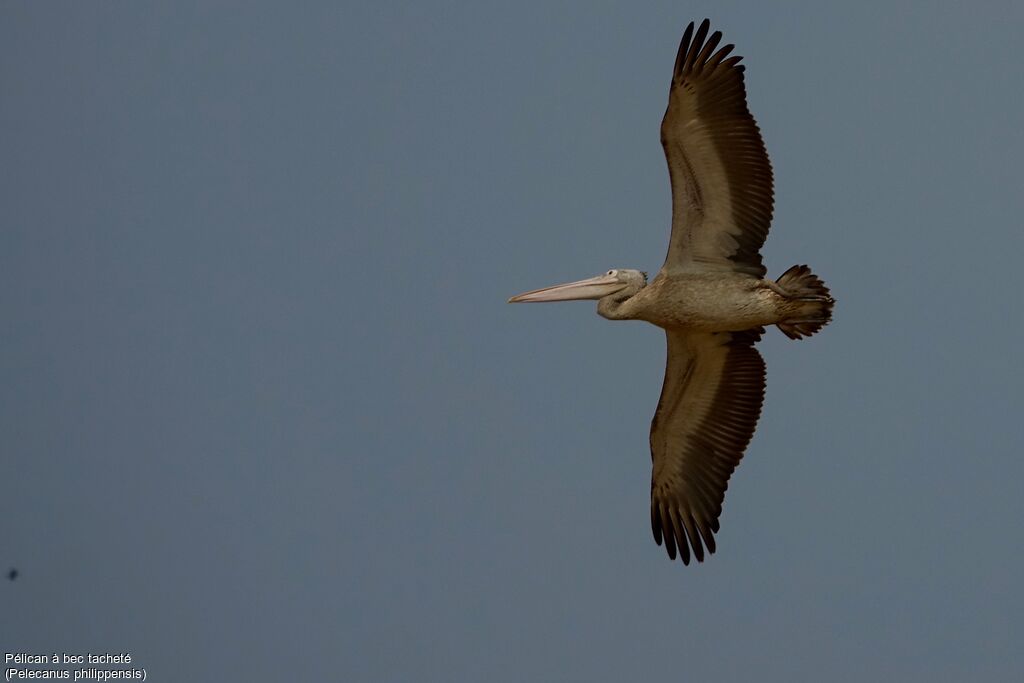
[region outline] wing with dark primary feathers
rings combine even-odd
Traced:
[[[667,366],[661,397],[652,424],[650,439],[653,465],[651,500],[651,518],[654,537],[659,546],[664,541],[669,557],[675,559],[677,550],[684,564],[689,564],[691,555],[703,562],[705,545],[709,554],[716,550],[714,535],[719,529],[719,519],[729,478],[739,463],[756,427],[763,401],[765,385],[765,364],[753,344],[761,338],[762,328],[742,332],[702,333],[667,330]]]
[[[761,277],[766,273],[759,252],[768,233],[773,211],[773,175],[757,124],[747,108],[743,71],[739,56],[728,57],[734,46],[729,44],[716,51],[722,36],[717,30],[708,38],[709,23],[706,19],[695,32],[692,21],[682,37],[671,82],[669,104],[660,129],[671,180],[673,204],[672,233],[664,270],[734,270]]]

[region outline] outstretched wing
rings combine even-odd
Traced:
[[[709,22],[705,19],[695,34],[692,21],[682,37],[671,82],[669,104],[661,126],[661,139],[666,155],[671,181],[673,204],[672,233],[664,270],[735,270],[763,278],[765,271],[759,251],[768,233],[773,211],[773,179],[771,167],[757,124],[747,108],[743,71],[739,56],[728,57],[734,46],[730,44],[715,51],[722,37],[718,30],[707,39]]]
[[[719,530],[719,519],[728,482],[753,434],[760,414],[765,388],[765,365],[754,345],[764,330],[758,328],[744,332],[698,333],[667,330],[667,356],[666,373],[659,404],[652,423],[650,439],[653,465],[651,500],[651,518],[654,537],[659,546],[664,541],[669,557],[675,559],[678,550],[684,564],[690,564],[690,548],[698,561],[704,561],[704,545],[710,554],[715,551],[714,533]]]

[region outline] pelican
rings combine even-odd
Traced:
[[[770,324],[793,340],[811,336],[830,321],[834,301],[824,283],[806,265],[794,265],[776,280],[767,279],[760,252],[769,229],[773,211],[773,173],[758,127],[747,107],[741,56],[729,56],[735,45],[719,46],[722,36],[718,30],[709,36],[709,22],[706,18],[696,30],[692,21],[684,31],[676,58],[661,133],[672,188],[672,225],[667,257],[658,275],[648,284],[646,272],[616,268],[596,277],[527,292],[510,298],[509,303],[597,300],[597,314],[611,320],[643,320],[665,329],[668,356],[663,386],[649,435],[652,460],[651,521],[655,543],[664,545],[670,559],[689,564],[692,555],[699,562],[714,551],[727,484],[752,437],[761,411],[765,387],[765,364],[755,345]]]

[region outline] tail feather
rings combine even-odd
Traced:
[[[783,274],[777,281],[778,286],[787,292],[794,306],[793,316],[777,324],[778,328],[791,339],[799,339],[815,334],[831,320],[834,302],[827,285],[805,265],[794,265]]]

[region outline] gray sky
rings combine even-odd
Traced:
[[[626,3],[31,3],[0,4],[0,450],[0,568],[18,567],[19,580],[0,582],[0,647],[6,652],[129,652],[154,680],[542,681],[685,680],[1010,680],[1024,675],[1024,532],[1020,271],[1024,94],[1019,3],[786,3]],[[717,554],[700,567],[671,563],[650,537],[648,431],[663,376],[663,333],[642,323],[607,323],[590,303],[507,307],[509,294],[622,266],[657,271],[667,244],[670,188],[657,134],[676,48],[685,23],[707,16],[746,59],[749,99],[776,169],[776,215],[764,253],[771,276],[805,261],[824,277],[838,299],[835,322],[812,340],[793,343],[772,329],[761,346],[770,378],[760,427],[728,490]]]

